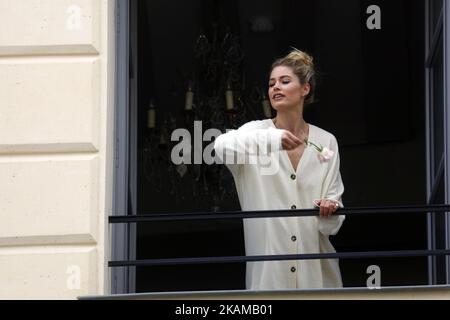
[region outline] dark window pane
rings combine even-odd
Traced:
[[[138,51],[139,60],[138,89],[139,113],[138,213],[235,211],[240,208],[231,174],[224,166],[192,165],[176,165],[171,162],[171,151],[178,142],[169,141],[174,129],[183,128],[189,130],[194,143],[193,120],[203,120],[202,134],[209,128],[230,129],[252,120],[265,118],[261,101],[261,91],[267,91],[267,78],[273,58],[283,56],[291,46],[313,53],[321,77],[316,104],[305,110],[305,119],[335,133],[343,150],[343,174],[346,185],[347,206],[362,201],[368,205],[425,202],[423,162],[423,144],[413,140],[412,130],[416,130],[413,118],[417,119],[417,132],[424,133],[422,115],[424,98],[423,59],[424,14],[420,1],[384,0],[382,30],[372,30],[366,27],[368,16],[366,9],[373,2],[355,0],[340,2],[311,0],[207,1],[170,2],[162,0],[139,1]],[[139,224],[137,228],[137,259],[244,255],[242,220]],[[241,289],[244,285],[245,264],[217,264],[207,265],[136,268],[136,287],[138,292],[157,291]],[[349,218],[339,235],[352,244],[351,251],[408,248],[426,247],[426,219],[390,220],[389,227],[381,217],[363,222],[353,223]],[[386,285],[423,283],[427,275],[425,268],[408,269],[409,274],[389,263],[386,268]],[[401,142],[412,142],[418,155],[400,170],[388,171],[396,157],[390,148]],[[361,273],[355,274],[352,268],[343,271],[346,286],[352,286],[352,278],[367,278],[364,261],[346,260]],[[352,181],[359,181],[358,167],[367,172],[379,170],[381,179],[364,185],[373,185],[361,189]],[[231,80],[238,114],[226,113],[225,89]],[[372,223],[379,220],[383,232],[370,237],[364,232],[369,244],[362,242],[361,230],[381,230]],[[388,192],[387,184],[398,186],[414,186],[415,190]],[[399,244],[398,223],[415,236],[402,238]],[[191,112],[186,112],[188,91],[192,99]],[[390,166],[383,167],[382,157]],[[365,156],[367,166],[360,166]],[[337,251],[344,251],[337,241]],[[351,150],[361,157],[352,157]]]

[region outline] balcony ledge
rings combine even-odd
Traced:
[[[425,299],[442,300],[450,300],[450,285],[438,285],[436,286],[414,286],[392,287],[383,287],[378,289],[358,288],[326,289],[296,290],[263,290],[259,291],[243,290],[213,291],[177,292],[164,292],[148,293],[124,294],[97,296],[87,296],[79,297],[80,300],[343,300],[369,300],[373,299],[390,300],[421,300]]]

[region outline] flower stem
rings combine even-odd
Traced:
[[[306,139],[304,140],[307,145],[313,145],[317,150],[317,151],[321,152],[323,148],[318,147],[315,143],[311,142]]]

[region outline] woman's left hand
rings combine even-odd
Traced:
[[[335,213],[339,208],[339,203],[336,201],[324,199],[316,201],[316,203],[320,208],[320,217],[328,217]]]

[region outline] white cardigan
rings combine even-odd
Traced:
[[[271,119],[248,122],[237,130],[232,130],[216,138],[214,146],[217,159],[228,166],[234,178],[241,207],[243,211],[289,209],[296,208],[300,209],[313,208],[315,199],[332,199],[340,202],[344,189],[339,169],[339,158],[338,143],[333,135],[320,128],[310,124],[309,140],[317,145],[323,145],[336,153],[328,162],[320,163],[317,150],[311,146],[307,146],[295,171],[287,153],[281,146],[281,136],[284,130],[277,129]],[[335,215],[329,218],[311,217],[291,217],[244,219],[244,231],[246,255],[274,255],[335,252],[327,236],[336,234],[344,221],[344,216]],[[343,287],[337,259],[247,262],[246,287],[253,290],[266,290],[308,288],[332,288]],[[259,154],[252,162],[244,157],[245,154],[252,156]],[[236,154],[241,161],[230,162]]]

